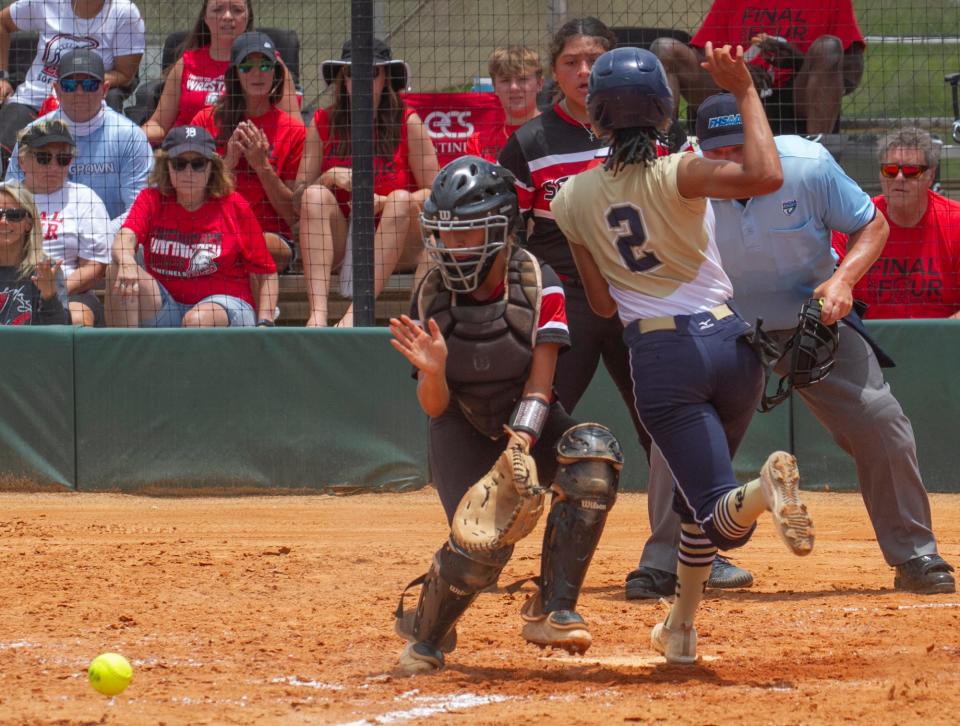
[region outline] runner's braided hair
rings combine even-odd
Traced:
[[[651,165],[657,158],[657,143],[664,141],[663,135],[655,128],[651,126],[614,129],[609,131],[611,139],[609,155],[604,163],[604,169],[615,174],[627,166],[633,164]]]

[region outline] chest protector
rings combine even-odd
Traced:
[[[504,294],[499,300],[479,305],[458,305],[458,295],[447,290],[437,269],[431,270],[425,278],[418,297],[418,312],[422,323],[433,317],[447,343],[446,379],[453,401],[477,430],[494,440],[504,435],[503,428],[521,395],[529,373],[535,344],[542,296],[541,270],[538,261],[527,251],[514,246],[507,265]]]

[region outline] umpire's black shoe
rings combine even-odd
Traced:
[[[648,599],[658,600],[662,597],[671,597],[675,594],[677,578],[675,574],[657,569],[641,566],[628,574],[626,578],[625,595],[627,600]]]
[[[895,589],[922,594],[954,593],[956,590],[955,577],[951,574],[955,569],[938,554],[919,556],[897,566],[894,584]]]
[[[737,566],[724,556],[717,555],[713,562],[710,576],[707,583],[707,587],[718,589],[747,588],[753,585],[753,576],[749,571]]]

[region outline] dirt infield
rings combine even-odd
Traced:
[[[441,509],[432,490],[400,495],[221,499],[157,499],[116,495],[0,494],[0,674],[0,724],[72,724],[565,723],[801,723],[954,724],[960,704],[960,595],[916,596],[892,591],[892,570],[881,559],[858,494],[808,494],[818,533],[814,555],[800,560],[787,554],[765,519],[737,561],[755,572],[757,584],[749,590],[707,594],[699,625],[703,663],[688,668],[667,666],[649,650],[649,628],[663,615],[662,605],[623,600],[623,576],[634,566],[647,529],[645,496],[622,495],[613,511],[586,583],[580,609],[591,625],[595,646],[582,658],[545,654],[519,638],[522,593],[484,593],[460,623],[460,645],[438,676],[402,678],[392,671],[402,644],[392,632],[392,613],[403,585],[421,573],[445,535]],[[134,682],[124,694],[109,700],[87,686],[85,668],[103,650],[124,653],[135,666]],[[933,495],[932,504],[943,556],[960,563],[960,495]],[[520,545],[501,579],[501,585],[537,571],[540,530]]]

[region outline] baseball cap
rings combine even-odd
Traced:
[[[90,49],[78,48],[69,51],[62,56],[57,67],[58,78],[64,78],[74,75],[88,75],[103,82],[105,75],[104,65],[101,56]]]
[[[262,32],[254,31],[241,34],[233,42],[230,55],[230,63],[234,66],[238,65],[248,56],[255,53],[261,54],[272,60],[276,60],[278,54],[274,43],[270,36]]]
[[[58,119],[34,122],[21,132],[18,138],[18,143],[22,146],[28,148],[38,148],[55,143],[63,143],[75,147],[75,142],[66,123]]]
[[[386,74],[392,88],[398,92],[407,88],[409,76],[409,68],[403,60],[393,59],[391,49],[383,40],[373,38],[373,65],[378,66],[386,66]],[[322,76],[328,85],[332,84],[337,74],[342,67],[352,65],[352,40],[348,39],[343,43],[340,60],[325,60],[321,65]]]
[[[162,142],[161,149],[167,152],[172,159],[188,152],[195,152],[208,159],[213,158],[216,149],[214,139],[207,130],[201,127],[187,125],[173,128],[166,136]]]
[[[697,111],[696,131],[699,145],[702,150],[708,151],[727,146],[735,146],[744,144],[744,135],[742,121],[734,95],[727,93],[711,95],[700,105]]]

